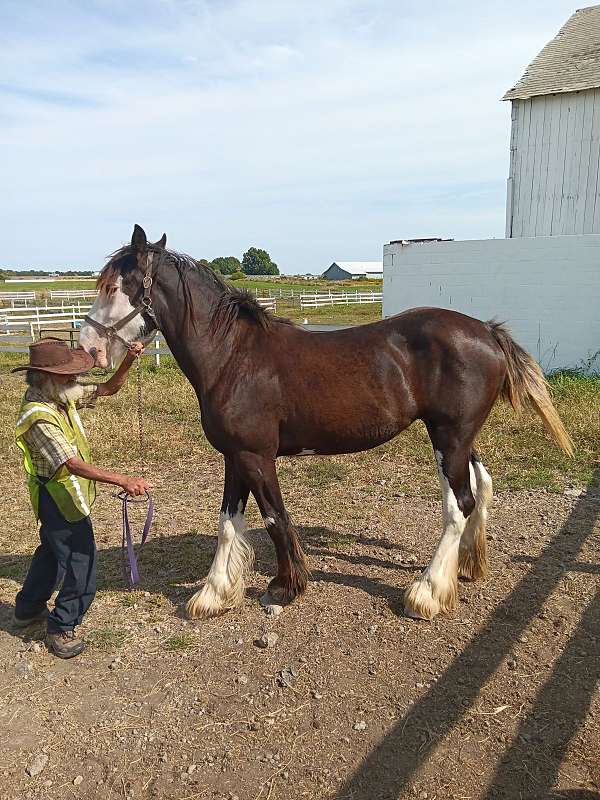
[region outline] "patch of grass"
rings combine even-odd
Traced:
[[[115,628],[107,627],[93,630],[86,638],[92,646],[100,650],[107,652],[111,652],[115,650],[120,649],[127,639],[128,634],[127,630]]]
[[[298,302],[282,299],[277,299],[277,315],[291,319],[296,322],[301,323],[307,318],[309,324],[349,324],[364,324],[380,320],[382,316],[382,304],[378,303],[323,306],[318,308],[300,309]]]
[[[187,632],[183,632],[173,636],[166,640],[163,644],[164,649],[168,651],[182,651],[194,648],[196,645],[196,640],[192,633]]]
[[[19,581],[23,576],[23,566],[18,562],[9,562],[0,564],[0,579],[6,579],[15,581]]]
[[[143,593],[139,591],[130,591],[124,593],[120,595],[120,601],[122,605],[128,608],[140,603],[143,598]]]
[[[346,550],[352,545],[356,543],[356,537],[349,534],[337,533],[331,533],[325,538],[324,545],[333,549],[342,550]]]
[[[161,594],[155,593],[157,594],[152,594],[148,597],[145,598],[146,604],[152,607],[156,608],[160,608],[165,607],[169,604],[166,598]]]
[[[345,464],[322,457],[307,460],[300,477],[309,485],[313,488],[321,488],[329,485],[333,483],[345,480],[348,476],[349,470]]]

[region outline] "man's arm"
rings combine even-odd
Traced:
[[[144,478],[126,476],[122,474],[102,469],[84,461],[77,456],[75,456],[64,462],[70,473],[87,479],[114,485],[120,486],[130,495],[138,496],[146,493],[152,487]]]
[[[133,342],[131,346],[118,368],[110,379],[103,383],[97,384],[97,396],[109,396],[117,393],[125,383],[127,375],[135,359],[143,353],[143,344],[140,342]]]

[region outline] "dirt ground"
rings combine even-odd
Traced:
[[[491,576],[481,584],[462,584],[456,612],[427,624],[402,617],[402,590],[427,562],[440,531],[440,502],[401,494],[391,503],[357,473],[353,490],[331,500],[331,516],[286,492],[312,567],[313,580],[305,597],[274,619],[266,618],[256,601],[274,568],[271,548],[255,508],[250,511],[251,535],[258,556],[244,607],[213,620],[191,623],[181,613],[194,583],[205,573],[212,557],[221,468],[217,456],[208,454],[200,468],[180,462],[162,470],[156,488],[157,526],[141,557],[143,587],[133,594],[122,591],[117,507],[107,491],[102,491],[94,513],[100,556],[100,591],[82,629],[91,644],[83,656],[68,663],[52,658],[40,642],[42,631],[16,632],[11,623],[13,600],[36,540],[22,488],[3,498],[3,531],[15,544],[0,556],[0,647],[2,704],[0,708],[0,797],[4,800],[28,798],[143,798],[231,800],[441,798],[600,798],[600,696],[598,692],[600,623],[598,548],[600,490],[596,484],[581,492],[505,491],[495,497],[489,528]],[[268,630],[278,635],[275,645],[262,650],[255,643]],[[37,758],[45,767],[33,778],[25,772]]]

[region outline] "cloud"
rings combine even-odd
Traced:
[[[167,230],[171,246],[204,258],[244,250],[251,245],[264,246],[286,271],[318,271],[335,259],[378,259],[384,241],[423,233],[472,238],[503,235],[505,184],[508,168],[509,105],[498,100],[573,10],[563,1],[492,4],[426,4],[393,0],[327,0],[318,4],[178,0],[59,2],[50,11],[44,2],[8,3],[0,60],[6,97],[1,138],[5,192],[0,200],[0,213],[7,224],[0,259],[7,266],[71,266],[96,264],[127,237],[134,222],[143,223],[151,237]]]

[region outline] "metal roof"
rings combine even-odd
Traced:
[[[358,275],[373,272],[383,273],[383,261],[336,261],[330,266],[336,265],[340,268],[352,274]]]
[[[578,10],[573,14],[561,29],[555,38],[550,41],[530,64],[519,82],[503,96],[502,100],[526,99],[535,96],[556,93],[572,92],[600,87],[600,4]]]

